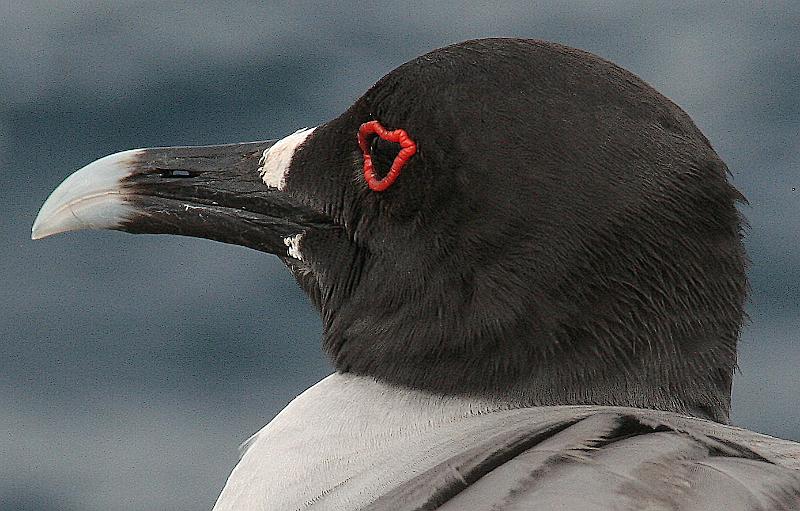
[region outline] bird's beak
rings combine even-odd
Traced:
[[[299,204],[284,193],[264,184],[258,172],[260,156],[276,141],[257,142],[214,146],[150,148],[125,151],[107,156],[84,167],[67,178],[53,191],[42,207],[32,227],[32,238],[37,239],[63,232],[87,229],[111,229],[134,233],[175,234],[205,238],[244,246],[287,257],[287,239],[314,228],[327,228],[332,225],[327,218]]]

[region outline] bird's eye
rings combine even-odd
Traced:
[[[399,144],[385,140],[377,136],[373,136],[370,145],[370,153],[373,159],[375,172],[376,177],[381,178],[385,177],[388,172],[394,160],[401,148]]]
[[[365,123],[360,126],[357,139],[359,147],[363,155],[364,177],[371,190],[378,192],[382,192],[389,188],[395,181],[408,161],[417,152],[416,143],[409,136],[405,130],[400,128],[390,131],[383,127],[376,119]]]

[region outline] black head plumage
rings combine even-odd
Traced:
[[[594,55],[555,44],[529,40],[491,39],[465,42],[423,55],[385,76],[340,117],[318,128],[295,153],[286,181],[286,191],[301,202],[333,218],[342,229],[308,232],[302,242],[304,263],[292,266],[296,277],[322,312],[325,347],[338,369],[435,392],[491,395],[521,404],[613,404],[672,410],[726,421],[746,289],[746,257],[741,244],[742,220],[734,204],[743,198],[726,180],[726,167],[688,116],[677,106],[634,75]],[[365,184],[357,135],[360,125],[371,120],[409,133],[419,147],[395,183],[385,192],[374,192]],[[371,147],[378,172],[385,172],[400,146],[374,139]]]

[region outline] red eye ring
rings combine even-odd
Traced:
[[[391,131],[386,130],[378,121],[374,120],[365,123],[360,126],[358,134],[358,143],[363,155],[364,162],[363,166],[365,179],[370,189],[377,192],[382,192],[389,188],[399,176],[402,169],[408,161],[417,151],[416,144],[402,128]],[[394,159],[389,171],[384,178],[378,180],[375,173],[367,137],[373,133],[384,140],[400,144],[401,149]]]

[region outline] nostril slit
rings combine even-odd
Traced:
[[[197,176],[199,173],[188,170],[182,169],[160,169],[159,172],[160,176],[164,178],[189,178]]]

